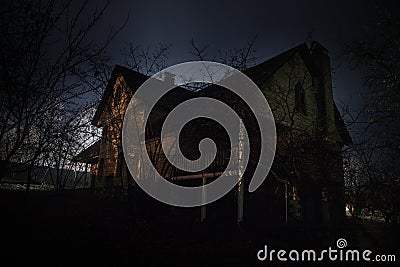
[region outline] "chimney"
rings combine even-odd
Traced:
[[[328,54],[328,50],[319,43],[315,41],[313,41],[311,45],[310,51],[313,61],[314,65],[319,73],[327,78],[331,76],[330,59]]]
[[[168,87],[170,85],[175,85],[175,74],[167,72],[165,72],[164,75],[164,82],[167,83]]]

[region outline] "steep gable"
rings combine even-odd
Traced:
[[[110,99],[113,95],[114,90],[114,86],[119,76],[123,76],[125,81],[128,83],[130,90],[138,88],[148,77],[148,76],[142,74],[119,65],[116,65],[113,70],[111,77],[107,85],[94,116],[92,120],[92,125],[98,126],[102,115]]]
[[[277,75],[295,58],[301,57],[301,64],[305,67],[312,78],[317,77],[322,75],[322,71],[318,69],[314,63],[310,50],[305,43],[303,43],[276,56],[244,71],[256,84],[262,88],[267,82],[274,78],[274,75]],[[104,92],[92,121],[92,124],[101,127],[101,121],[102,117],[110,100],[113,96],[116,83],[121,76],[127,84],[127,88],[132,93],[145,81],[150,77],[119,65],[115,65],[108,84]],[[196,95],[195,92],[180,87],[163,97],[159,104],[160,108],[165,107],[164,111],[167,111],[179,103]],[[336,105],[333,102],[335,111],[335,124],[342,140],[344,144],[351,142],[351,139],[337,109]],[[319,100],[311,99],[315,93],[315,88],[306,88],[307,92],[306,104],[309,105]],[[318,112],[312,106],[308,112],[312,113]],[[314,42],[313,47],[320,44]],[[309,119],[315,119],[312,115]]]
[[[278,70],[286,63],[297,53],[301,55],[308,69],[312,76],[317,75],[318,72],[313,64],[311,59],[309,50],[306,44],[303,43],[278,55],[263,62],[244,71],[244,73],[250,77],[256,84],[260,86],[274,74]]]

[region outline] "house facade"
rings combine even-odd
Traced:
[[[333,98],[330,60],[326,49],[315,41],[309,48],[306,44],[302,44],[264,62],[244,71],[260,88],[268,101],[274,116],[277,130],[277,147],[275,159],[271,170],[262,186],[253,193],[240,192],[242,187],[235,188],[225,197],[196,211],[193,216],[200,220],[227,217],[236,220],[274,220],[278,223],[293,220],[336,223],[344,220],[344,189],[342,155],[343,146],[351,143],[351,139],[335,104]],[[92,189],[100,195],[127,198],[140,208],[147,197],[135,183],[125,163],[122,148],[122,124],[127,106],[134,92],[148,77],[142,74],[117,65],[114,69],[92,121],[93,125],[102,129],[102,139],[76,157],[77,161],[91,163]],[[216,98],[235,107],[235,97],[222,88],[211,85],[196,91],[180,87],[163,97],[150,116],[150,125],[146,125],[146,146],[151,158],[159,173],[165,178],[182,185],[200,185],[218,178],[231,152],[223,139],[223,130],[209,121],[200,121],[197,126],[191,127],[186,131],[187,140],[186,151],[195,158],[197,153],[192,144],[205,137],[220,139],[217,157],[208,169],[200,173],[185,173],[173,167],[166,159],[161,147],[160,130],[164,118],[173,107],[190,98],[202,96]],[[250,135],[250,150],[257,151],[259,141],[257,129],[249,112],[244,108],[241,116]],[[254,166],[250,162],[244,175],[244,188],[248,188]],[[257,161],[257,153],[249,156],[251,162]],[[145,175],[143,172],[134,175]]]

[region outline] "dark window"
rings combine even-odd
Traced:
[[[305,93],[303,87],[300,83],[297,83],[295,87],[295,105],[296,111],[302,113],[302,114],[306,114],[305,99]]]
[[[119,103],[121,100],[121,95],[122,91],[121,93],[122,90],[120,86],[118,84],[118,88],[117,86],[114,97],[114,107],[117,107]]]

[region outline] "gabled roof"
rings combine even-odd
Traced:
[[[313,77],[319,74],[316,68],[312,62],[310,51],[305,43],[303,43],[278,55],[263,62],[244,71],[244,73],[250,77],[256,84],[261,85],[266,81],[278,70],[287,62],[295,55],[293,54],[299,53],[302,57],[305,63],[307,68]]]
[[[253,81],[259,85],[264,83],[267,80],[284,64],[291,59],[294,54],[298,52],[301,54],[311,74],[316,74],[315,69],[312,63],[309,50],[306,44],[303,43],[276,56],[244,71],[244,73],[250,77]],[[101,99],[95,114],[92,120],[92,124],[97,126],[100,118],[103,113],[109,97],[112,96],[114,84],[119,76],[123,76],[128,84],[130,89],[134,90],[140,86],[143,82],[149,78],[148,76],[127,68],[120,65],[116,65],[111,75],[110,79]],[[181,98],[182,99],[187,97],[191,94],[195,94],[194,92],[181,88],[181,95],[175,94],[168,97],[170,101],[163,101],[166,106],[170,106]]]
[[[326,51],[324,47],[317,42],[313,42],[311,51],[308,47],[307,44],[303,43],[257,65],[247,69],[243,72],[247,75],[259,86],[263,84],[278,70],[286,63],[297,53],[299,53],[303,60],[308,70],[313,77],[320,76],[321,73],[313,62],[312,53],[319,49]],[[118,77],[123,76],[127,83],[130,90],[136,90],[149,76],[142,74],[138,72],[116,64],[108,84],[104,92],[92,121],[92,124],[97,126],[102,114],[104,111],[109,97],[112,96],[113,88]],[[180,87],[165,96],[159,104],[167,109],[176,106],[176,104],[190,98],[199,93]],[[335,104],[335,122],[341,136],[345,144],[351,144],[351,139],[338,110]],[[207,88],[202,90],[207,91]]]
[[[104,92],[97,109],[94,116],[92,120],[93,125],[97,126],[101,116],[107,104],[108,99],[113,93],[113,88],[116,81],[119,76],[123,76],[130,88],[138,88],[145,80],[149,78],[149,77],[145,75],[135,71],[119,65],[115,65],[115,66],[112,72],[111,77]]]
[[[100,145],[100,141],[101,140],[97,141],[93,144],[84,150],[82,151],[76,156],[73,159],[74,162],[88,163],[92,164],[97,162],[99,154]]]
[[[94,116],[92,120],[92,125],[98,126],[98,123],[104,111],[107,104],[108,98],[112,96],[115,83],[118,77],[121,75],[128,84],[128,89],[133,92],[143,84],[150,76],[145,75],[138,72],[119,65],[116,65],[111,75],[111,77],[104,92]],[[177,103],[190,98],[193,96],[194,92],[190,91],[181,87],[177,87],[172,91],[168,92],[160,101],[158,104],[162,107],[167,108],[175,107]]]
[[[322,74],[315,65],[311,56],[311,52],[319,50],[323,51],[323,53],[327,53],[327,49],[319,43],[315,41],[311,44],[311,49],[304,43],[299,45],[280,54],[262,63],[248,69],[244,72],[259,86],[263,84],[278,70],[287,62],[297,53],[300,54],[307,68],[312,76],[314,77],[322,75]],[[350,135],[341,116],[335,103],[334,104],[334,112],[335,124],[338,130],[339,134],[342,139],[344,145],[348,145],[352,144],[352,140]]]
[[[351,137],[349,133],[341,115],[335,103],[334,104],[334,115],[336,128],[338,129],[339,134],[342,139],[344,145],[349,145],[353,144],[352,138]]]

